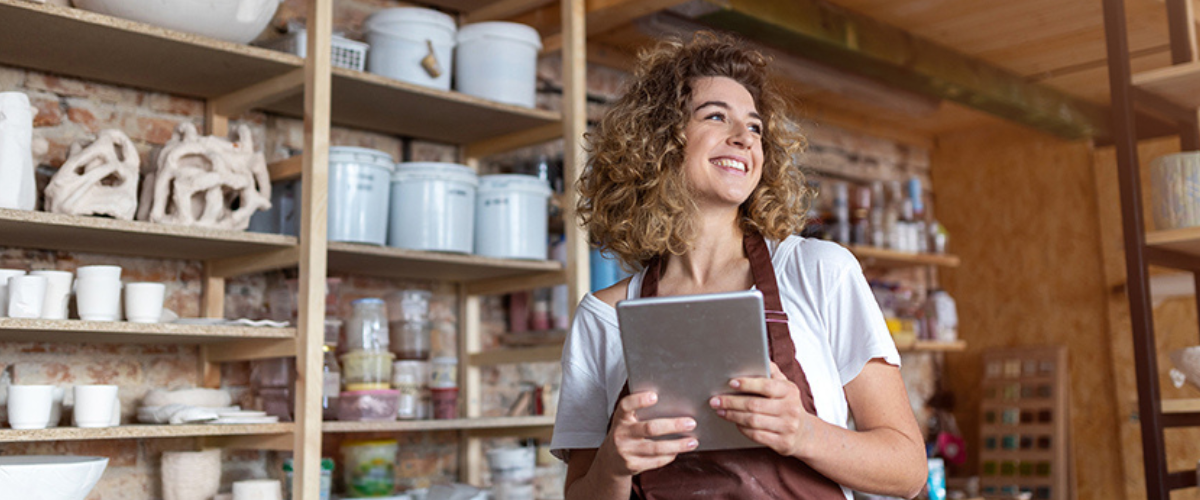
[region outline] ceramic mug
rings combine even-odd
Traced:
[[[67,315],[69,298],[71,293],[74,276],[72,272],[52,270],[34,270],[28,274],[47,277],[47,284],[40,318],[49,319],[66,319]]]
[[[8,316],[15,318],[39,318],[42,313],[48,280],[45,276],[25,275],[19,275],[8,278]]]
[[[0,269],[0,317],[7,317],[8,291],[8,279],[13,276],[25,275],[27,273],[23,270],[17,269]]]
[[[9,385],[8,390],[8,400],[7,404],[9,423],[13,429],[45,429],[50,422],[54,398],[54,385]]]
[[[110,427],[112,423],[112,418],[118,395],[118,385],[76,385],[74,389],[74,417],[75,425],[82,428],[93,428]]]
[[[128,321],[140,323],[156,323],[161,319],[165,294],[165,283],[138,282],[125,284],[125,316]]]
[[[277,480],[248,480],[233,482],[232,496],[233,500],[281,500],[282,496],[282,492],[281,483]]]
[[[121,318],[120,303],[120,293],[122,285],[119,280],[88,278],[79,278],[76,283],[76,297],[78,313],[81,319],[92,321],[117,321]]]

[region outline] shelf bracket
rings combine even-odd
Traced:
[[[229,94],[211,99],[210,104],[213,113],[226,117],[237,116],[258,106],[275,102],[281,99],[303,92],[305,80],[305,68],[298,68],[282,75],[274,77]]]
[[[526,130],[481,141],[465,146],[464,158],[479,158],[557,139],[562,138],[562,123],[554,123]]]
[[[238,436],[206,436],[201,439],[202,448],[221,448],[255,450],[293,451],[294,438],[291,433],[285,434],[244,435]]]
[[[565,271],[550,271],[517,279],[509,278],[499,278],[469,282],[464,285],[465,293],[470,296],[497,295],[516,291],[557,286],[567,282]]]

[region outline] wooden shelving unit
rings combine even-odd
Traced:
[[[1192,227],[1169,230],[1153,231],[1147,233],[1145,237],[1145,243],[1147,247],[1167,250],[1190,256],[1200,257],[1200,227]]]
[[[964,340],[960,340],[949,342],[918,340],[911,343],[897,343],[897,349],[901,352],[961,352],[966,350],[967,344]]]
[[[587,285],[587,267],[548,261],[524,261],[325,242],[325,211],[303,209],[302,238],[0,209],[0,246],[202,261],[204,265],[202,314],[222,317],[225,278],[283,267],[300,267],[299,327],[282,329],[168,324],[0,319],[0,341],[18,341],[200,344],[204,379],[211,384],[218,362],[268,356],[297,356],[298,377],[296,423],[246,426],[162,426],[130,425],[104,429],[61,428],[31,431],[0,430],[0,442],[198,437],[207,445],[293,450],[296,459],[295,500],[316,499],[321,433],[457,431],[462,435],[461,479],[479,484],[472,467],[479,458],[480,438],[504,435],[547,437],[554,417],[483,418],[479,415],[474,360],[484,364],[508,362],[488,353],[472,359],[469,347],[478,343],[480,296],[567,283],[577,300]],[[76,9],[16,0],[0,0],[0,64],[135,88],[207,100],[206,127],[214,136],[227,134],[229,118],[254,108],[304,119],[309,134],[297,170],[313,193],[324,191],[331,124],[461,145],[464,162],[557,137],[567,137],[566,176],[574,179],[583,158],[581,140],[586,124],[583,0],[563,2],[564,103],[562,113],[501,104],[457,93],[431,89],[332,66],[324,48],[330,44],[333,0],[309,0],[309,58],[174,31]],[[324,277],[329,272],[452,282],[459,287],[462,371],[463,394],[464,420],[379,423],[320,422],[320,384],[304,384],[302,380],[320,380]],[[495,0],[432,0],[434,4],[466,14],[513,8]],[[569,262],[586,262],[588,248],[576,232],[568,236]],[[324,204],[307,196],[301,205]]]
[[[1190,62],[1133,74],[1131,81],[1134,87],[1171,103],[1182,109],[1193,109],[1200,108],[1200,96],[1195,91],[1200,85],[1200,62]]]

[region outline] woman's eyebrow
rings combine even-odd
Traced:
[[[694,112],[697,112],[704,108],[708,106],[714,106],[722,108],[728,111],[732,111],[731,107],[727,103],[723,101],[707,101],[700,104],[695,108]],[[761,121],[762,119],[761,115],[754,111],[749,113],[750,117]]]

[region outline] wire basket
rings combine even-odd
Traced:
[[[361,71],[365,69],[366,54],[369,44],[348,39],[334,34],[332,38],[332,65],[338,67]],[[306,57],[307,37],[304,29],[291,32],[281,37],[269,40],[261,43],[263,47],[296,55],[300,57]]]

